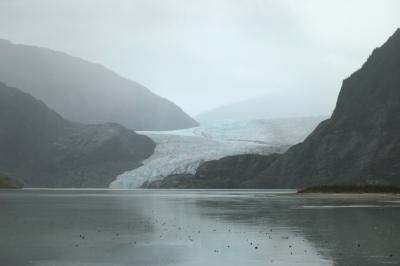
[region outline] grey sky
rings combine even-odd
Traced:
[[[342,79],[361,66],[374,47],[381,45],[400,25],[400,1],[394,0],[303,0],[240,0],[90,0],[0,0],[0,37],[18,43],[32,44],[62,51],[102,64],[119,73],[148,87],[157,94],[171,99],[192,115],[228,103],[264,95],[277,90],[284,90],[287,95],[301,95],[298,100],[303,101],[307,98],[314,98],[317,104],[313,107],[316,115],[330,113],[334,106]]]

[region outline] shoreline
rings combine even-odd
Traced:
[[[377,194],[396,195],[400,195],[400,187],[396,186],[388,185],[324,185],[320,186],[313,186],[298,190],[297,194],[336,194],[340,195],[349,194],[355,194],[359,195],[368,194]]]

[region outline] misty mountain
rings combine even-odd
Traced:
[[[267,95],[266,95],[229,104],[201,113],[195,116],[196,120],[203,122],[209,122],[225,120],[245,120],[266,119],[281,118],[304,117],[308,117],[324,115],[328,114],[330,108],[321,103],[317,102],[312,98],[305,98],[300,91],[288,93],[284,90],[279,91],[272,91]],[[325,110],[321,113],[315,113],[315,110]]]
[[[173,103],[153,93],[142,85],[124,78],[104,67],[63,53],[47,49],[24,45],[17,45],[5,40],[0,40],[0,80],[10,86],[17,87],[43,101],[67,119],[84,123],[99,123],[114,122],[135,130],[166,130],[186,128],[196,126],[197,122],[190,117]]]
[[[210,187],[220,187],[222,179],[227,188],[230,183],[234,187],[296,188],[324,184],[400,184],[400,33],[400,28],[395,33],[382,47],[375,49],[362,68],[344,80],[336,107],[331,118],[324,121],[301,143],[292,147],[283,155],[264,157],[257,155],[242,155],[229,157],[206,163],[199,167],[195,175],[190,176],[191,180],[185,180],[186,187],[204,187],[205,182]]]
[[[0,172],[15,177],[27,186],[42,187],[106,187],[118,175],[141,165],[141,161],[153,153],[156,144],[146,136],[139,135],[134,132],[114,123],[86,125],[65,120],[57,113],[49,108],[41,101],[34,98],[28,94],[0,83]]]

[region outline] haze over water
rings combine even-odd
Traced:
[[[400,197],[391,195],[339,196],[297,195],[290,191],[202,190],[129,190],[24,190],[20,191],[0,191],[0,206],[0,256],[2,265],[80,265],[133,265],[137,266],[168,265],[312,265],[400,265],[400,231],[396,223],[400,218]]]

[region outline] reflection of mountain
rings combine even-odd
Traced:
[[[400,219],[400,215],[399,208],[382,207],[358,208],[354,207],[342,208],[334,208],[308,209],[300,211],[290,221],[292,226],[299,226],[299,219],[309,223],[308,226],[303,227],[303,232],[306,238],[313,243],[316,248],[321,249],[321,252],[335,261],[335,265],[363,265],[367,266],[386,265],[400,265],[400,255],[398,251],[400,250],[399,233],[397,226],[393,221]],[[346,200],[337,200],[334,204],[374,204],[377,203],[369,200],[359,201],[355,203],[353,199],[346,202]],[[324,230],[321,225],[329,225]]]
[[[300,195],[280,195],[272,193],[268,196],[262,194],[240,201],[236,198],[223,197],[218,200],[204,198],[195,202],[202,209],[211,209],[210,213],[202,213],[214,219],[215,213],[224,213],[223,219],[238,225],[245,224],[263,224],[261,233],[274,242],[279,242],[285,239],[285,245],[281,247],[287,251],[288,257],[292,251],[294,256],[311,253],[304,242],[299,242],[295,239],[303,238],[311,243],[313,248],[317,250],[317,254],[322,256],[339,266],[346,265],[363,265],[367,266],[386,265],[400,265],[400,253],[399,228],[393,221],[400,219],[400,205],[396,196],[378,196],[374,197],[370,195],[362,196],[324,196],[320,198],[316,196],[307,197]],[[393,199],[396,203],[392,203]]]
[[[206,123],[199,127],[185,130],[162,132],[140,132],[152,138],[157,144],[155,152],[149,159],[145,160],[143,166],[119,176],[117,180],[110,185],[114,188],[126,188],[139,187],[146,181],[157,180],[172,174],[190,173],[194,173],[199,165],[205,161],[219,158],[230,155],[244,153],[251,153],[266,154],[285,151],[287,147],[303,140],[306,135],[310,133],[324,117],[312,117],[310,118],[280,119],[270,120],[236,121],[226,121],[210,123]]]
[[[269,265],[286,266],[290,265],[315,266],[351,266],[400,265],[400,255],[399,228],[395,222],[400,218],[400,204],[385,201],[399,201],[397,196],[378,196],[374,198],[370,195],[344,198],[340,197],[323,198],[292,194],[287,191],[280,191],[206,190],[189,191],[185,190],[41,190],[1,191],[0,198],[0,213],[10,215],[2,215],[0,221],[0,255],[2,265],[28,265],[33,261],[37,266],[80,265],[124,265],[147,266],[165,265],[186,266],[252,266]],[[326,208],[339,205],[343,208]],[[377,208],[367,206],[384,205]],[[367,207],[353,207],[360,204]]]
[[[135,130],[167,130],[185,128],[196,126],[196,122],[173,103],[153,93],[148,89],[137,83],[122,77],[102,66],[62,53],[42,48],[24,45],[17,45],[5,40],[0,40],[0,80],[8,85],[17,87],[38,99],[43,101],[51,108],[55,110],[67,119],[84,123],[99,123],[114,122]]]
[[[284,228],[280,231],[273,232],[271,241],[265,233],[272,226],[261,219],[248,220],[241,223],[246,215],[256,208],[263,208],[262,201],[256,202],[252,200],[256,194],[252,192],[189,191],[143,190],[126,191],[98,190],[25,190],[11,194],[11,192],[0,193],[0,200],[8,204],[0,204],[0,212],[13,215],[3,215],[0,221],[0,254],[2,265],[29,265],[32,261],[38,266],[118,265],[153,266],[165,265],[184,266],[245,266],[275,265],[279,266],[296,265],[299,260],[305,266],[332,265],[329,260],[318,254],[309,241]],[[282,234],[289,237],[308,250],[307,254],[298,254],[291,256],[287,240],[281,238]],[[230,202],[232,207],[241,205],[248,207],[225,209],[214,205],[209,201],[220,202]],[[35,225],[33,230],[27,223]],[[259,243],[259,249],[254,248]]]

